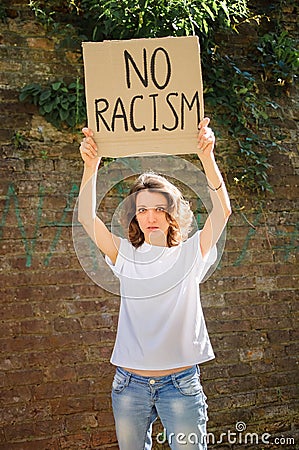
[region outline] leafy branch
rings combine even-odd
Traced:
[[[77,80],[67,85],[63,80],[52,82],[49,86],[43,87],[39,84],[34,83],[26,86],[22,89],[19,97],[20,101],[29,101],[39,107],[39,113],[43,116],[56,127],[60,129],[65,128],[69,128],[73,129],[85,123],[86,119],[86,111],[84,91],[84,87],[80,82],[79,77]]]
[[[228,179],[241,189],[247,189],[260,193],[271,190],[268,177],[270,167],[269,158],[273,150],[279,146],[275,138],[276,130],[270,119],[269,110],[278,110],[279,106],[273,99],[273,93],[287,92],[288,87],[295,83],[298,66],[298,54],[294,40],[282,29],[278,18],[273,21],[275,30],[262,34],[252,48],[251,61],[255,74],[240,69],[234,59],[226,54],[219,40],[219,30],[221,36],[234,32],[241,33],[243,23],[255,21],[259,28],[266,15],[257,11],[250,11],[246,0],[159,0],[71,0],[35,1],[31,0],[30,5],[36,16],[56,38],[60,36],[60,47],[79,49],[82,40],[101,41],[105,39],[123,39],[172,36],[198,35],[201,42],[203,61],[202,60],[205,90],[205,102],[213,117],[213,125],[219,136],[229,136],[230,148],[222,148],[222,155],[228,171]],[[40,113],[58,128],[76,128],[86,120],[84,89],[78,77],[76,81],[67,85],[61,80],[54,81],[48,86],[43,87],[37,84],[25,86],[20,95],[21,101],[30,101],[39,106]]]

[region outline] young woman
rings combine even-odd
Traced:
[[[199,364],[214,358],[201,307],[198,286],[208,269],[216,259],[216,244],[231,213],[229,198],[214,156],[215,137],[209,126],[209,118],[204,118],[199,127],[197,152],[206,175],[212,203],[212,209],[202,229],[188,239],[188,233],[192,218],[189,206],[178,189],[165,178],[153,173],[142,174],[133,186],[124,206],[129,239],[124,239],[114,235],[97,216],[95,211],[96,195],[96,177],[100,160],[91,130],[86,128],[82,130],[85,136],[79,149],[84,163],[84,170],[79,199],[79,220],[89,235],[106,256],[106,261],[120,280],[121,292],[121,302],[116,340],[111,361],[117,367],[112,387],[112,403],[119,446],[121,450],[147,450],[152,448],[152,425],[159,415],[171,449],[206,449],[206,432],[207,410],[206,399],[201,386]]]

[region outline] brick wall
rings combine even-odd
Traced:
[[[55,43],[35,21],[24,0],[17,0],[10,5],[8,22],[2,24],[1,43],[2,68],[1,81],[1,174],[0,183],[1,219],[0,371],[1,405],[0,450],[63,450],[117,448],[110,402],[110,387],[114,370],[108,362],[115,335],[119,298],[94,285],[79,265],[72,243],[71,221],[82,170],[82,165],[78,153],[78,136],[56,130],[41,117],[35,107],[18,103],[19,88],[30,82],[43,82],[80,73],[81,68],[78,55],[56,50]],[[271,179],[275,194],[267,195],[263,208],[255,208],[255,198],[241,199],[245,209],[240,212],[236,207],[239,194],[230,189],[235,211],[229,222],[226,246],[221,264],[215,273],[201,288],[207,322],[217,359],[202,367],[203,384],[209,400],[209,430],[217,442],[210,446],[217,449],[232,448],[298,448],[289,438],[299,439],[296,424],[298,417],[297,377],[298,335],[296,324],[296,293],[298,274],[296,263],[296,241],[298,234],[298,214],[295,208],[298,195],[298,159],[296,152],[297,113],[294,93],[282,99],[284,118],[276,118],[286,136],[283,151],[273,154]],[[234,436],[227,433],[236,431],[236,422],[244,422],[248,429],[234,439],[243,439],[246,432],[258,434],[259,444],[233,443]],[[263,433],[269,433],[271,442],[282,437],[286,440],[271,446],[261,442]],[[237,35],[231,43],[245,55],[244,44]],[[292,9],[288,14],[289,29],[293,29],[294,17]],[[167,448],[157,444],[156,449]]]

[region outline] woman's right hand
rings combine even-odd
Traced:
[[[97,151],[97,146],[94,140],[93,139],[93,131],[89,128],[83,128],[82,131],[84,135],[85,136],[81,142],[80,149],[81,156],[86,166],[91,168],[95,168],[100,160],[101,158],[98,156]]]

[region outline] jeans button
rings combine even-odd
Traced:
[[[148,382],[152,385],[155,384],[156,381],[153,379],[152,379]]]

